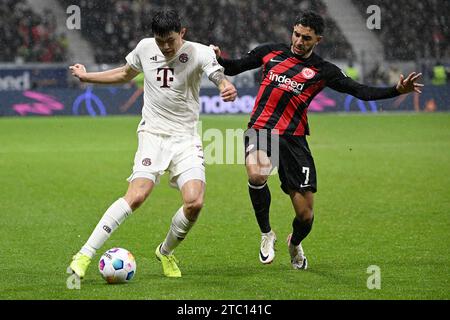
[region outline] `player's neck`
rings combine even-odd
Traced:
[[[297,58],[301,60],[306,60],[310,58],[312,56],[313,52],[314,51],[310,51],[309,53],[302,55],[295,54],[294,51],[293,53],[291,49],[291,53]]]
[[[310,58],[313,53],[313,50],[311,50],[311,51],[303,56],[303,59],[307,59]]]

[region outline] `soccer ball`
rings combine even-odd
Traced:
[[[134,257],[128,250],[121,248],[112,248],[105,252],[101,257],[99,261],[99,270],[103,278],[110,284],[121,283],[125,283],[130,281],[134,276],[136,272],[136,262]]]

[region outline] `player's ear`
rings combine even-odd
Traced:
[[[317,35],[317,43],[320,43],[322,41],[323,37],[324,36],[319,35],[318,37]]]
[[[184,27],[182,29],[181,27],[180,35],[182,39],[186,33],[186,31],[187,31],[185,27]]]

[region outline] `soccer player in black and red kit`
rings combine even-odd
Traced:
[[[306,138],[309,133],[307,110],[312,99],[326,86],[340,92],[350,94],[362,100],[374,100],[391,98],[414,91],[420,93],[423,85],[415,82],[421,75],[413,72],[405,80],[402,74],[396,86],[383,88],[371,87],[355,82],[334,64],[324,60],[313,52],[314,48],[323,38],[324,22],[322,17],[314,12],[309,11],[304,13],[294,22],[291,45],[281,44],[265,44],[257,47],[240,59],[230,60],[220,58],[220,48],[213,46],[220,64],[225,67],[225,74],[232,76],[242,72],[263,66],[262,80],[245,136],[246,166],[249,182],[249,194],[262,235],[259,259],[264,264],[272,262],[275,256],[274,247],[276,236],[270,225],[269,212],[271,197],[267,182],[271,170],[276,162],[282,190],[290,196],[295,212],[295,217],[292,224],[293,232],[288,237],[288,247],[293,268],[298,269],[307,269],[307,261],[301,243],[311,230],[314,218],[313,209],[313,195],[317,190],[316,171],[313,159]],[[278,142],[278,149],[275,154],[271,147],[276,138]]]

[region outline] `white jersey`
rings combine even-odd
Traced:
[[[200,110],[199,94],[201,78],[204,71],[208,76],[215,71],[224,69],[218,63],[212,48],[195,42],[185,41],[174,57],[167,60],[157,45],[154,38],[145,38],[139,42],[135,49],[127,55],[126,62],[134,69],[144,73],[145,78],[144,85],[144,105],[142,111],[143,120],[138,127],[138,131],[146,131],[158,134],[173,135],[195,135]]]

